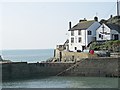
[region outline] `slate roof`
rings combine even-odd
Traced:
[[[115,30],[119,32],[120,34],[120,25],[113,24],[107,23],[109,24],[105,24],[112,30]]]
[[[92,20],[90,21],[84,21],[80,22],[74,26],[70,29],[68,31],[81,30],[85,30],[91,26],[95,21],[96,20]]]

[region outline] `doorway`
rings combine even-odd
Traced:
[[[119,38],[118,34],[115,34],[114,36],[114,40],[119,40]]]
[[[77,47],[75,47],[75,50],[77,50]]]
[[[82,52],[85,48],[85,46],[82,46]]]
[[[60,52],[60,61],[61,63],[62,56],[62,52]]]

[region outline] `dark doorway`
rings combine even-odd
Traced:
[[[114,36],[114,40],[119,40],[119,38],[118,34],[115,34]]]
[[[56,55],[56,50],[54,48],[54,58]]]
[[[72,56],[72,61],[74,61],[74,56]]]
[[[77,47],[75,47],[75,50],[77,50]]]
[[[85,46],[82,46],[82,52],[85,48]]]
[[[62,52],[60,52],[60,61],[61,63],[62,56]]]

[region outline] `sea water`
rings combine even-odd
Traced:
[[[61,76],[57,76],[53,77],[50,77],[38,79],[34,79],[20,80],[11,81],[7,82],[3,82],[2,87],[3,88],[118,88],[118,78],[113,78],[97,77],[77,77],[79,76],[75,77]]]
[[[19,80],[15,80],[2,82],[2,88],[118,88],[118,78],[114,78],[98,77],[83,77],[75,76],[77,77],[61,76],[52,76],[54,77],[39,78],[29,79]],[[13,61],[18,62],[31,62],[29,63],[35,62],[39,62],[47,60],[49,58],[53,57],[54,50],[52,49],[40,49],[36,50],[3,50],[2,52],[2,56],[4,59]]]
[[[33,49],[29,50],[2,50],[2,58],[6,60],[10,60],[14,62],[26,62],[33,63],[38,62],[45,61],[50,58],[52,58],[54,53],[54,49]]]

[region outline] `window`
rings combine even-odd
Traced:
[[[103,35],[99,34],[99,38],[103,39]]]
[[[88,31],[88,35],[92,35],[92,31]]]
[[[105,35],[110,35],[110,33],[104,32]]]
[[[71,31],[71,36],[74,36],[74,31]]]
[[[99,38],[101,38],[101,34],[99,34]]]
[[[81,37],[79,37],[78,40],[79,44],[81,41]]]
[[[71,38],[71,43],[74,43],[74,38]]]
[[[78,30],[78,35],[81,35],[81,30]]]

